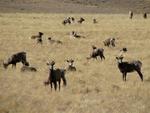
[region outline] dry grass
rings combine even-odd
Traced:
[[[86,21],[82,26],[77,24],[64,27],[61,23],[64,17],[69,16],[65,14],[0,14],[0,63],[11,54],[20,51],[26,51],[28,59],[32,66],[36,66],[39,72],[35,73],[21,73],[20,70],[21,64],[17,65],[17,69],[12,69],[10,66],[8,70],[3,69],[2,64],[0,67],[0,113],[149,113],[150,107],[150,82],[149,69],[150,59],[149,61],[150,53],[149,49],[150,47],[150,32],[149,28],[150,24],[150,19],[145,20],[140,17],[142,15],[137,15],[133,20],[129,20],[127,15],[80,15],[76,14],[72,16],[78,17],[82,16],[85,17]],[[60,92],[51,92],[50,88],[43,85],[43,81],[48,77],[48,68],[45,63],[49,60],[55,59],[56,63],[56,67],[60,67],[64,68],[67,64],[63,61],[68,58],[74,58],[76,62],[77,72],[71,73],[67,73],[66,76],[68,81],[68,85],[66,88],[62,87]],[[127,83],[122,82],[121,74],[118,69],[116,64],[115,57],[118,53],[119,49],[126,46],[129,50],[125,60],[140,59],[143,63],[142,71],[144,75],[144,82],[142,83],[136,73],[132,73],[127,76]],[[91,45],[94,44],[99,47],[103,47],[103,40],[111,36],[118,37],[116,48],[105,48],[105,53],[106,59],[104,62],[92,60],[87,62],[86,58],[91,50]],[[39,31],[45,32],[44,39],[44,44],[41,46],[29,38],[32,35],[37,33]],[[74,40],[69,39],[69,33],[73,30],[77,30],[87,38]],[[51,36],[64,42],[63,45],[49,44],[47,38],[47,37]],[[93,17],[98,19],[99,23],[95,25],[91,23]]]

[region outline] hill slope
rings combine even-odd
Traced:
[[[126,13],[130,10],[132,10],[136,12],[137,13],[145,12],[145,11],[149,13],[150,9],[150,0],[0,0],[0,12],[25,12],[29,13],[33,12],[42,13]]]

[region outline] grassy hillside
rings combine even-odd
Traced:
[[[87,21],[81,25],[76,24],[68,26],[64,26],[60,23],[65,17],[70,15],[62,14],[21,14],[18,13],[14,14],[0,14],[0,27],[1,25],[0,34],[0,63],[9,56],[14,53],[21,51],[27,51],[27,57],[31,65],[37,67],[38,71],[37,73],[20,73],[21,64],[19,64],[15,70],[10,67],[6,71],[0,64],[0,113],[84,113],[122,113],[149,113],[150,107],[150,78],[149,74],[150,72],[149,68],[150,60],[149,61],[150,53],[149,49],[150,47],[150,32],[149,28],[150,24],[150,19],[145,20],[138,14],[133,20],[129,20],[127,15],[86,15],[88,14],[80,15],[81,14],[71,15],[77,18],[83,16]],[[62,87],[60,92],[56,91],[51,92],[50,87],[45,87],[42,82],[48,78],[48,68],[45,63],[49,60],[56,60],[56,67],[66,68],[67,64],[63,61],[68,58],[72,58],[75,59],[75,64],[78,72],[67,72],[66,75],[68,83],[67,87]],[[121,47],[127,47],[128,49],[125,60],[130,60],[137,59],[141,60],[143,64],[142,71],[144,75],[144,82],[141,82],[140,79],[136,73],[132,73],[127,76],[127,83],[123,82],[121,74],[118,69],[115,58]],[[106,61],[94,60],[87,61],[86,58],[89,54],[91,50],[91,45],[94,45],[105,48]],[[114,48],[107,48],[103,46],[103,40],[111,36],[117,37],[117,46]],[[40,31],[45,32],[43,45],[37,45],[35,41],[28,37]],[[69,33],[73,30],[77,31],[87,37],[84,39],[69,39]],[[49,44],[46,38],[50,36],[63,41],[63,45]],[[92,18],[96,17],[99,22],[98,24],[92,24]]]
[[[19,12],[28,13],[68,13],[110,13],[115,13],[119,14],[124,13],[128,13],[129,10],[132,10],[137,13],[141,13],[145,12],[149,13],[150,9],[150,0],[0,0],[0,12],[11,13]]]

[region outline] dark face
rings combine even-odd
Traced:
[[[39,32],[39,35],[42,36],[44,34],[41,32]]]
[[[123,58],[124,57],[116,57],[117,60],[120,64],[122,62]]]
[[[51,37],[49,37],[48,40],[51,40]]]
[[[27,62],[24,63],[25,66],[29,66],[29,63]]]
[[[8,65],[4,63],[3,62],[3,66],[6,70],[8,66]]]

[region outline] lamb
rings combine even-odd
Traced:
[[[115,47],[115,38],[110,38],[106,39],[104,42],[103,40],[104,45],[110,47],[110,46]]]
[[[76,71],[76,67],[73,65],[74,61],[75,60],[69,59],[71,60],[66,60],[69,65],[68,64],[67,71]]]
[[[38,70],[34,67],[23,65],[21,68],[21,72],[36,72]]]
[[[104,50],[103,48],[97,48],[96,46],[92,46],[93,50],[91,54],[89,55],[91,56],[86,58],[89,59],[93,58],[97,59],[98,55],[101,59],[102,61],[104,59],[105,61]]]

